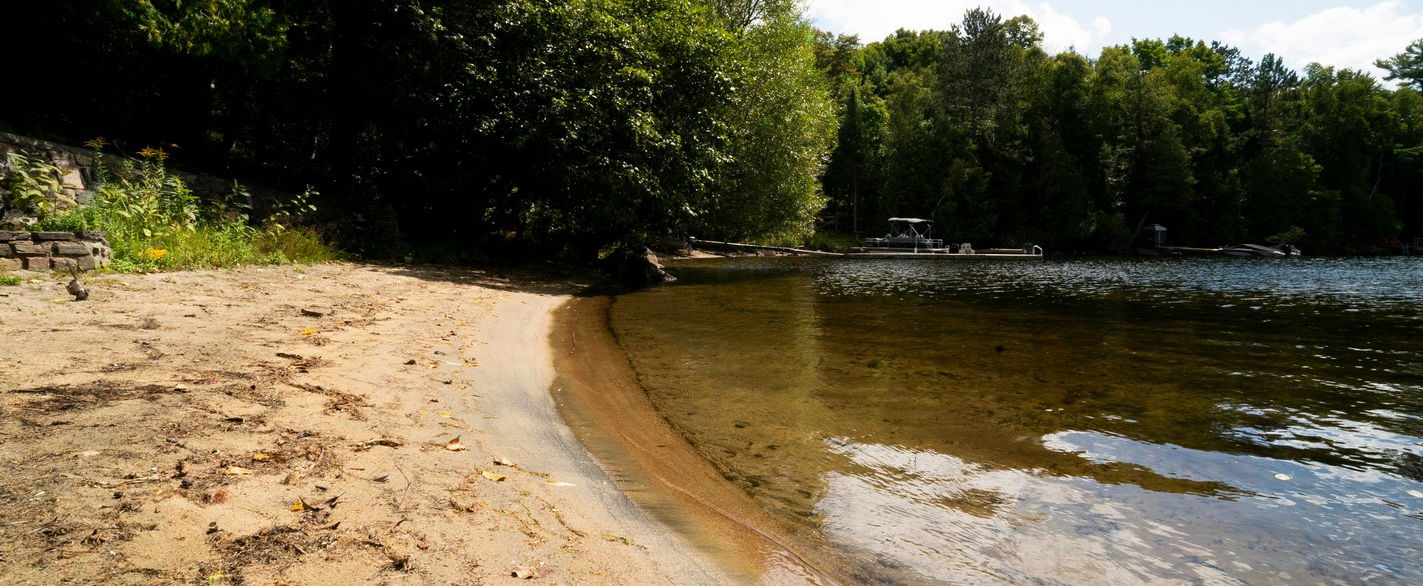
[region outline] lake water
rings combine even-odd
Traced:
[[[844,552],[858,581],[897,584],[1010,582],[1029,583],[1423,583],[1423,259],[1114,259],[972,262],[752,258],[686,262],[672,266],[678,283],[618,297],[610,307],[612,327],[659,412],[722,472],[805,538]]]

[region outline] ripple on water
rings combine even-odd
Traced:
[[[679,283],[621,297],[611,320],[660,413],[761,505],[860,561],[866,580],[891,583],[1012,581],[1080,584],[1197,581],[1209,583],[1423,583],[1416,545],[1423,542],[1423,341],[1423,264],[1414,259],[1306,259],[1282,263],[1232,259],[1084,260],[994,263],[745,259],[674,267]]]

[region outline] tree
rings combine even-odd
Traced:
[[[1423,89],[1423,38],[1409,44],[1405,51],[1392,57],[1375,61],[1376,66],[1389,72],[1384,80],[1391,81],[1398,80],[1415,89]]]

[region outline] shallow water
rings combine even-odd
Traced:
[[[902,583],[1201,581],[1207,583],[1423,583],[1423,259],[1201,259],[966,262],[844,260],[771,258],[688,262],[674,268],[679,283],[619,297],[611,307],[612,325],[658,410],[725,474],[806,538],[842,548],[862,581]]]

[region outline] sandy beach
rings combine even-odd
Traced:
[[[70,302],[58,276],[0,288],[0,335],[8,342],[0,373],[0,581],[9,584],[99,583],[394,584],[712,584],[738,581],[627,498],[563,423],[548,389],[555,376],[548,349],[551,314],[572,292],[575,275],[333,263],[319,266],[91,277],[89,301]]]

